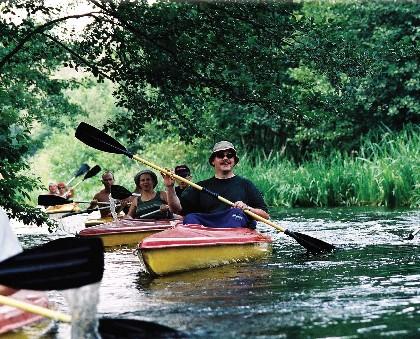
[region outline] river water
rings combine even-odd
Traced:
[[[264,224],[258,224],[258,230],[273,237],[273,253],[268,257],[257,262],[236,264],[159,278],[151,278],[143,271],[139,261],[130,248],[119,248],[105,253],[105,274],[99,289],[100,300],[97,308],[99,317],[139,319],[166,325],[184,332],[190,338],[366,338],[378,337],[399,338],[420,338],[420,233],[412,240],[406,240],[407,236],[420,226],[420,210],[340,209],[330,209],[276,210],[271,216],[283,227],[309,235],[336,245],[338,249],[334,253],[315,256],[307,256],[303,247],[292,239]],[[83,221],[81,216],[66,221],[57,233],[50,234],[42,228],[24,226],[14,223],[14,227],[25,247],[36,245],[58,237],[67,236],[81,228]],[[40,338],[70,338],[70,325],[56,324],[46,332]],[[48,293],[58,310],[68,313],[69,308],[62,292],[52,291]],[[28,337],[36,337],[33,332]]]

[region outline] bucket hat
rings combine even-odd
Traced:
[[[234,146],[231,142],[227,141],[221,141],[219,142],[218,142],[213,146],[212,153],[209,158],[209,162],[212,166],[212,163],[215,157],[215,153],[226,150],[233,150],[235,154],[234,158],[235,160],[235,165],[239,162],[239,158],[236,154],[236,150]]]
[[[146,174],[150,174],[152,178],[153,183],[153,187],[154,189],[157,185],[158,181],[156,174],[153,171],[146,169],[137,173],[134,178],[134,181],[137,187],[139,184],[139,183],[141,175]]]

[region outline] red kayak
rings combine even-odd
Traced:
[[[24,311],[10,306],[4,305],[0,305],[0,335],[10,331],[15,331],[20,329],[25,326],[39,321],[45,319],[42,316]],[[46,293],[37,291],[20,290],[9,297],[11,298],[39,306],[44,307],[48,307],[49,305],[48,299]]]
[[[146,219],[122,219],[115,222],[111,222],[91,227],[81,230],[77,235],[81,237],[99,237],[103,240],[104,246],[109,247],[123,245],[135,245],[137,244],[146,237],[158,232],[160,232],[174,227],[181,220],[175,219],[160,220]]]
[[[144,239],[138,246],[138,255],[140,259],[144,264],[149,273],[153,275],[164,275],[184,271],[218,266],[231,263],[251,260],[262,257],[271,251],[271,238],[251,229],[245,228],[211,228],[200,225],[180,225],[173,228],[150,236]]]

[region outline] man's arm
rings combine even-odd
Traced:
[[[88,208],[89,209],[94,209],[98,204],[97,205],[98,198],[98,194],[100,193],[97,193],[93,198]]]
[[[169,206],[169,208],[172,213],[181,214],[182,212],[182,207],[179,199],[176,193],[174,183],[175,185],[175,181],[168,175],[164,174],[162,174],[166,191],[167,202]]]

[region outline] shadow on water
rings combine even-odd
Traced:
[[[133,255],[131,249],[121,248],[106,253],[104,278],[101,284],[98,310],[99,316],[120,317],[145,320],[163,324],[182,331],[192,337],[235,338],[239,337],[312,338],[336,337],[345,338],[370,338],[376,336],[396,338],[411,338],[420,337],[420,233],[412,240],[405,240],[407,235],[420,225],[420,212],[411,210],[354,209],[344,208],[340,209],[294,210],[279,210],[272,214],[281,226],[337,245],[338,249],[332,253],[315,256],[307,256],[304,248],[290,238],[268,226],[259,224],[257,229],[273,237],[273,253],[266,258],[250,263],[244,263],[156,278],[152,278],[144,272],[137,257]],[[47,241],[52,236],[40,234],[28,235],[19,235],[26,245]],[[56,292],[53,297],[63,311],[68,309]]]

